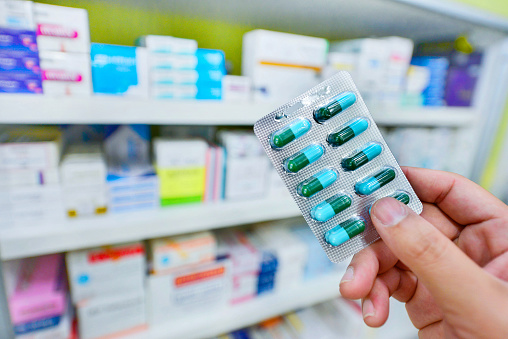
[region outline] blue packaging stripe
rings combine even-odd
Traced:
[[[14,325],[14,331],[16,335],[20,335],[25,334],[50,328],[55,327],[59,324],[61,320],[61,316],[59,315],[53,317],[35,320],[30,322]]]

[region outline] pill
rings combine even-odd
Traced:
[[[342,160],[342,166],[345,170],[352,171],[357,169],[372,160],[376,157],[381,153],[383,149],[381,145],[377,143],[372,142],[363,147],[359,152],[352,156]]]
[[[370,176],[356,183],[355,189],[358,194],[364,195],[368,195],[392,181],[396,177],[395,171],[391,168],[384,168],[372,176]]]
[[[288,172],[296,173],[308,165],[313,163],[319,159],[324,153],[324,146],[317,144],[312,144],[301,151],[288,158],[284,162],[284,166]]]
[[[298,185],[297,189],[297,193],[301,196],[306,197],[310,197],[327,187],[334,183],[338,178],[338,174],[335,170],[331,169],[325,169],[307,179]]]
[[[392,197],[406,205],[409,204],[410,200],[410,196],[406,193],[401,191],[398,191],[389,196]]]
[[[362,218],[358,217],[354,217],[342,223],[330,230],[325,233],[325,239],[327,243],[333,246],[338,246],[344,243],[365,230],[365,222]]]
[[[310,213],[312,218],[317,221],[322,222],[326,222],[337,214],[351,206],[352,200],[348,195],[334,195],[317,205],[312,209]]]
[[[273,148],[281,148],[300,137],[307,133],[311,129],[311,124],[309,120],[305,119],[297,119],[281,129],[280,129],[273,133],[270,137],[270,143]]]
[[[331,103],[321,107],[314,111],[314,118],[318,123],[322,123],[328,120],[348,108],[356,102],[356,97],[354,93],[350,92],[344,92],[333,98]]]
[[[368,120],[361,118],[357,118],[346,123],[344,127],[337,132],[332,133],[328,136],[327,140],[330,145],[336,147],[343,145],[343,144],[364,132],[368,128],[369,124]]]

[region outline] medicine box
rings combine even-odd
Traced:
[[[41,50],[39,54],[42,72],[43,88],[44,94],[51,95],[76,95],[87,96],[92,94],[92,84],[90,66],[90,59],[89,54],[50,52]]]
[[[14,326],[15,339],[66,339],[71,337],[72,328],[74,319],[74,313],[72,307],[68,301],[65,312],[61,315],[43,319],[39,319],[29,323]]]
[[[152,85],[190,84],[193,84],[199,87],[202,86],[219,86],[225,73],[223,71],[215,69],[208,70],[162,70],[152,71],[150,74],[150,80]]]
[[[146,309],[144,291],[140,290],[114,296],[106,295],[83,302],[77,305],[77,310],[79,333],[79,338],[84,339],[109,338],[115,338],[138,334],[143,331],[147,330],[146,319]]]
[[[57,128],[42,127],[32,127],[28,128],[11,128],[0,133],[0,170],[16,170],[23,169],[42,170],[54,168],[58,168],[60,158],[61,138],[61,134]]]
[[[10,50],[29,52],[36,54],[38,50],[36,39],[36,35],[35,31],[27,30],[13,29],[2,27],[0,27],[0,47],[3,52]]]
[[[178,38],[170,36],[150,35],[145,36],[141,36],[137,41],[138,46],[146,47],[150,53],[165,53],[188,54],[195,54],[197,47],[197,41],[195,40]]]
[[[215,237],[212,232],[200,232],[196,233],[165,238],[153,239],[149,240],[149,256],[151,263],[151,272],[154,274],[163,274],[169,272],[177,267],[211,261],[215,259],[217,252],[217,245]]]
[[[251,95],[252,83],[250,77],[243,76],[225,75],[222,79],[222,98],[224,101],[247,102],[251,101]]]
[[[98,144],[81,144],[79,145],[71,145],[64,156],[60,165],[62,185],[65,197],[64,201],[67,214],[69,217],[73,217],[85,215],[102,214],[106,213],[107,209],[106,164],[101,148]]]
[[[0,2],[0,27],[5,28],[9,28],[27,30],[32,30],[35,28],[33,14],[33,3],[30,1],[24,1],[4,0]]]
[[[220,100],[222,96],[222,87],[219,82],[209,85],[198,86],[193,84],[169,84],[151,85],[151,96],[158,99],[170,99],[187,100],[191,99],[204,100]]]
[[[163,206],[180,203],[203,201],[204,196],[206,175],[206,156],[208,149],[208,145],[205,141],[196,139],[192,140],[175,140],[159,138],[155,138],[153,142],[153,148],[157,174],[159,178],[161,205]]]
[[[13,93],[36,94],[42,94],[43,90],[41,76],[29,73],[16,73],[2,72],[0,75],[0,93]]]
[[[269,168],[268,159],[264,153],[258,140],[253,134],[244,132],[225,131],[221,131],[218,136],[220,141],[226,150],[225,199],[249,199],[258,198],[266,194],[267,190],[267,182],[270,166]]]
[[[85,250],[75,251],[66,253],[66,260],[72,299],[74,303],[97,297],[99,300],[104,297],[117,295],[122,296],[138,293],[143,289],[145,273],[145,251],[143,243],[139,242],[120,245],[108,246]]]
[[[206,312],[218,312],[223,307],[229,304],[231,293],[231,264],[228,258],[223,260],[184,267],[168,275],[152,275],[148,277],[148,316],[150,324],[156,324],[171,321],[178,321],[186,316],[193,317],[201,315],[205,316]]]
[[[63,258],[60,254],[53,254],[32,258],[24,259],[21,263],[18,271],[16,287],[12,294],[8,297],[9,301],[9,306],[12,322],[15,326],[32,322],[36,320],[61,316],[65,310],[67,302]]]
[[[93,89],[95,94],[101,94],[122,95],[147,98],[148,94],[148,57],[146,49],[141,47],[137,47],[113,45],[93,43],[91,46],[91,58]]]
[[[0,49],[0,73],[7,72],[11,73],[14,72],[29,73],[40,76],[41,73],[38,54],[37,52],[29,52],[21,50],[13,49],[6,49]]]
[[[325,65],[328,48],[328,42],[324,39],[292,34],[260,30],[255,30],[245,34],[243,38],[242,57],[242,75],[248,76],[252,79],[254,91],[254,99],[258,101],[285,102],[304,92],[318,83],[318,74]]]
[[[40,51],[54,51],[76,53],[84,53],[88,55],[90,51],[90,38],[88,18],[88,12],[84,9],[74,8],[44,4],[38,3],[34,3],[34,18],[37,28],[37,42]]]
[[[120,168],[131,167],[135,165],[144,165],[150,163],[150,126],[146,125],[112,125],[106,127],[104,145],[107,161],[109,167]]]

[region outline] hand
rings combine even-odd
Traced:
[[[345,298],[362,299],[363,319],[368,326],[378,327],[385,323],[388,317],[390,296],[406,304],[406,310],[415,327],[419,329],[419,338],[459,337],[464,338],[508,338],[508,207],[481,187],[461,176],[445,172],[414,168],[402,168],[423,204],[423,211],[420,217],[405,205],[392,198],[383,198],[376,202],[371,209],[371,219],[382,239],[355,255],[340,284],[340,292]]]

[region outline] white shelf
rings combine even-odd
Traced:
[[[127,98],[94,96],[90,97],[51,97],[31,95],[0,95],[0,124],[141,124],[164,125],[212,125],[251,126],[259,119],[277,108],[277,104],[241,103],[231,103],[212,101],[175,101],[131,99]],[[473,123],[476,112],[471,108],[437,107],[419,108],[390,108],[377,110],[370,108],[378,125],[395,126],[399,125],[432,126],[461,126]]]
[[[196,204],[168,207],[155,210],[135,213],[116,214],[71,220],[67,220],[60,223],[13,228],[0,231],[0,256],[2,260],[7,260],[111,244],[120,243],[226,227],[265,221],[299,216],[300,212],[294,202],[288,198],[279,199],[255,200],[235,202],[225,202],[210,204]]]
[[[208,312],[201,314],[197,314],[190,318],[176,319],[165,324],[151,328],[148,333],[140,333],[137,338],[169,339],[176,338],[184,338],[188,339],[207,338],[215,336],[258,323],[266,319],[292,311],[296,309],[310,306],[339,296],[339,289],[340,273],[335,273],[300,284],[298,286],[262,296],[247,302],[218,311]]]

